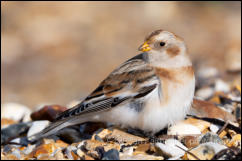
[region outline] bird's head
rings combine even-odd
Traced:
[[[186,46],[182,38],[179,37],[173,33],[167,31],[161,30],[156,30],[150,34],[145,38],[144,43],[140,46],[138,50],[144,52],[148,53],[149,61],[157,66],[164,67],[179,67],[184,66],[191,65],[191,62],[187,53]]]
[[[162,30],[157,30],[153,32],[146,37],[144,43],[140,46],[138,50],[144,52],[151,53],[155,53],[165,55],[170,57],[174,57],[185,52],[186,49],[184,41],[181,38],[174,34],[170,32]]]

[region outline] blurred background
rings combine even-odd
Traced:
[[[184,38],[196,70],[196,72],[200,69],[214,69],[219,72],[219,76],[227,81],[241,80],[241,2],[1,2],[1,46],[1,97],[2,103],[11,102],[15,102],[26,105],[31,108],[33,108],[41,104],[56,104],[65,105],[69,103],[73,100],[77,100],[85,97],[115,68],[124,61],[138,54],[137,49],[144,39],[144,37],[152,31],[158,29],[163,29],[171,31]]]

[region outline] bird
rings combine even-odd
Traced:
[[[195,78],[191,60],[190,60],[185,42],[182,38],[171,32],[159,29],[152,32],[145,38],[143,43],[138,49],[140,53],[124,62],[110,73],[98,86],[95,90],[88,95],[83,101],[71,108],[58,115],[55,120],[50,125],[40,132],[34,135],[29,137],[29,140],[36,140],[56,133],[60,130],[66,127],[87,122],[105,122],[119,125],[122,127],[127,127],[139,129],[154,134],[166,127],[184,119],[190,108],[194,96],[195,84]]]

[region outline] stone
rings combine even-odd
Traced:
[[[134,147],[132,146],[130,147],[126,147],[122,149],[121,155],[131,155],[129,156],[133,155],[134,149]]]
[[[79,158],[79,156],[78,156],[74,153],[72,152],[77,150],[77,147],[73,145],[68,146],[65,150],[65,153],[68,159],[73,160],[75,159],[73,158]]]
[[[14,149],[16,150],[13,150],[11,154],[15,156],[17,158],[18,158],[19,161],[22,157],[22,156],[19,149]]]
[[[224,56],[226,70],[229,72],[240,72],[241,70],[241,45],[231,45],[231,46]]]
[[[63,152],[62,154],[62,150],[57,150],[55,154],[54,153],[54,158],[57,160],[65,160],[66,158],[65,159]]]
[[[181,143],[177,140],[173,139],[168,139],[165,141],[165,145],[164,143],[156,143],[155,146],[157,149],[157,154],[163,156],[167,158],[176,157],[182,157],[185,153],[184,149],[185,150],[188,150],[187,147],[186,147]]]
[[[231,147],[233,148],[229,148],[219,151],[221,152],[216,153],[216,155],[210,160],[241,160],[241,149],[239,148]]]
[[[231,140],[227,145],[229,147],[240,147],[241,145],[241,134],[237,134],[233,136]]]
[[[211,124],[209,128],[211,132],[216,133],[219,131],[220,127],[216,125],[212,124]]]
[[[83,140],[84,139],[86,138],[82,136],[84,135],[83,134],[79,132],[79,126],[77,125],[78,126],[73,126],[67,127],[63,129],[62,129],[55,134],[56,135],[62,140],[69,144],[79,142]]]
[[[77,155],[82,159],[84,159],[86,154],[80,149],[77,149]]]
[[[29,144],[27,147],[21,150],[23,154],[24,153],[26,155],[28,155],[33,151],[36,146],[37,145],[33,145]]]
[[[72,158],[75,160],[80,160],[80,157],[72,151],[71,152]]]
[[[203,79],[208,79],[213,77],[217,77],[219,73],[217,69],[215,67],[209,66],[204,66],[200,68],[197,70],[197,73],[198,77],[202,78]]]
[[[214,104],[210,102],[197,99],[193,99],[193,103],[190,111],[189,114],[194,115],[200,117],[205,117],[212,118],[221,119],[225,121],[229,121],[228,120],[232,121],[236,121],[234,116],[226,111],[218,107]]]
[[[222,150],[228,148],[225,146],[220,144],[209,142],[201,144],[199,146],[194,148],[189,151],[189,152],[193,154],[198,158],[201,160],[211,160],[214,156],[217,153]],[[190,154],[188,153],[186,154],[188,159],[191,160],[196,160],[196,158]]]
[[[35,157],[36,158],[44,156],[51,156],[51,155],[57,148],[55,144],[53,143],[49,143],[47,144],[43,144],[35,148],[30,154],[31,157]]]
[[[161,156],[157,156],[145,154],[138,154],[136,155],[131,155],[133,156],[127,155],[120,155],[120,160],[163,160],[165,159]]]
[[[166,134],[171,135],[180,135],[178,136],[183,135],[200,135],[201,133],[200,129],[197,127],[193,125],[182,122],[178,122],[180,123],[175,124],[168,128],[168,133]]]
[[[104,153],[102,160],[120,160],[119,153],[120,152],[115,149],[110,149],[110,150]]]
[[[31,115],[32,120],[48,120],[52,122],[53,121],[54,121],[57,115],[65,111],[66,109],[67,111],[67,108],[59,105],[48,105],[43,107],[37,111],[33,112]]]
[[[195,96],[201,99],[206,99],[210,98],[213,94],[214,93],[214,89],[210,87],[202,87],[204,88],[199,89],[195,92]]]
[[[103,139],[102,140],[106,138],[106,136],[112,133],[112,131],[108,129],[101,129],[96,132],[95,133],[93,136],[93,137],[97,136],[101,138],[99,139]],[[95,139],[94,137],[93,139]]]
[[[120,145],[116,143],[112,143],[110,142],[108,143],[102,142],[95,140],[87,140],[85,141],[84,142],[84,148],[88,151],[95,151],[96,147],[104,147],[104,150],[107,151],[111,149],[115,149],[120,150]]]
[[[50,122],[46,120],[44,121],[34,121],[32,124],[32,125],[28,131],[27,136],[28,137],[32,136],[32,135],[36,134],[46,128],[50,123]]]
[[[145,139],[141,137],[130,134],[125,132],[118,129],[114,129],[112,133],[106,136],[106,140],[108,141],[110,140],[114,140],[118,142],[119,143],[124,143],[131,144],[135,142],[141,141],[145,141]]]
[[[207,129],[211,124],[210,123],[205,121],[193,118],[189,118],[185,120],[182,122],[189,124],[190,124],[199,128],[202,133],[205,129]]]
[[[19,137],[21,138],[16,138],[10,141],[10,143],[16,143],[21,145],[14,145],[17,146],[26,146],[30,143],[27,137]]]
[[[181,141],[186,147],[190,149],[191,148],[193,148],[199,145],[199,136],[184,136],[181,140]]]
[[[221,144],[223,145],[224,144],[221,138],[216,134],[210,132],[206,133],[203,137],[202,135],[202,138],[201,138],[199,143],[202,144],[202,143],[211,142]]]
[[[12,154],[7,154],[5,155],[2,157],[1,156],[1,160],[21,160],[14,155]]]
[[[150,144],[148,143],[144,144],[139,144],[135,150],[135,154],[142,153],[146,153],[150,148]]]
[[[221,79],[217,79],[215,82],[215,91],[229,92],[230,90],[230,89],[229,85],[222,80]]]
[[[219,135],[220,138],[222,139],[227,133],[224,129]]]
[[[70,145],[66,143],[61,140],[57,140],[55,144],[57,147],[65,148],[69,146]]]
[[[27,131],[30,127],[33,124],[31,123],[19,123],[17,124],[9,125],[8,127],[1,129],[1,144],[3,144],[12,139],[18,137],[22,134],[26,132],[27,132]]]
[[[13,120],[17,122],[21,120],[21,118],[23,122],[26,122],[31,120],[30,117],[31,110],[28,107],[21,104],[15,103],[6,103],[1,106],[1,118],[5,118]]]
[[[4,128],[5,128],[10,125],[14,124],[18,123],[17,122],[11,119],[3,118],[1,120],[1,129]]]

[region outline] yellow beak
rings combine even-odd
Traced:
[[[151,48],[147,42],[144,42],[138,49],[139,51],[146,52],[151,50]]]

